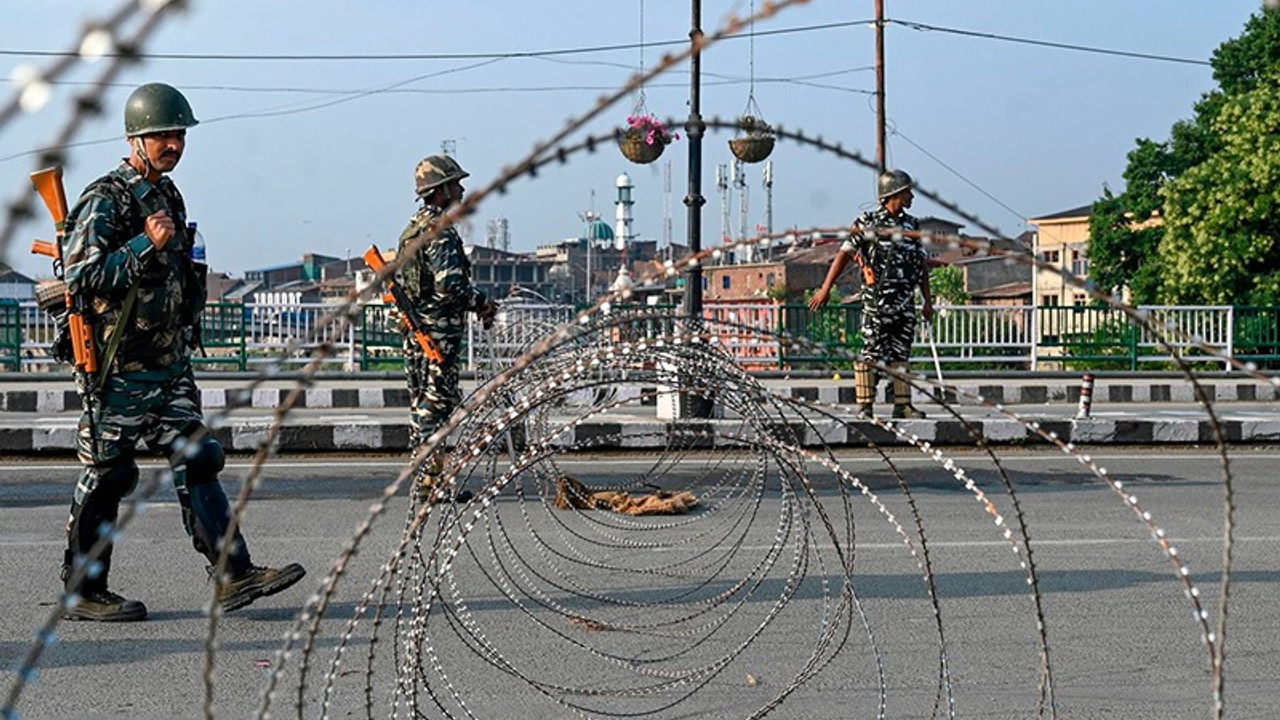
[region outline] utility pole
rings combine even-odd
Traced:
[[[734,183],[738,190],[739,196],[739,242],[746,243],[750,236],[749,225],[749,212],[748,189],[745,169],[741,161],[735,159],[733,169]],[[733,251],[734,262],[752,262],[752,247],[744,244],[740,253],[737,249]]]
[[[728,166],[724,164],[716,164],[716,185],[721,195],[721,244],[729,243],[732,237],[731,224],[731,205],[730,186],[728,176]]]
[[[688,191],[684,201],[688,209],[687,218],[687,234],[690,254],[695,255],[702,251],[702,210],[705,200],[701,190],[702,174],[702,140],[707,127],[700,113],[700,91],[701,45],[703,34],[701,27],[701,0],[691,0],[691,29],[689,34],[693,51],[690,61],[690,111],[685,127],[689,147],[688,178]],[[686,270],[683,313],[695,319],[700,319],[702,314],[702,270],[699,262]]]
[[[664,211],[663,240],[666,253],[666,259],[671,259],[671,247],[673,240],[672,192],[671,168],[672,164],[670,158],[664,163]]]
[[[771,249],[773,244],[772,240],[773,228],[773,181],[772,160],[767,160],[763,169],[763,185],[765,192],[765,230],[766,236],[770,238],[770,242],[767,248]],[[765,255],[769,254],[767,249]]]
[[[876,22],[875,28],[876,38],[876,91],[877,113],[877,165],[879,172],[883,173],[887,169],[886,160],[886,112],[885,89],[884,44],[884,0],[875,0]]]

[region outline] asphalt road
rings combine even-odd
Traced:
[[[877,716],[877,677],[883,676],[886,718],[928,718],[937,698],[939,655],[937,623],[918,569],[894,523],[919,545],[906,498],[885,461],[861,452],[841,455],[841,465],[866,483],[883,508],[856,494],[845,504],[832,474],[811,466],[816,501],[787,496],[772,477],[755,498],[724,492],[717,479],[745,468],[716,455],[690,455],[661,482],[690,485],[705,501],[693,516],[612,522],[518,501],[510,487],[496,500],[459,555],[446,599],[457,614],[432,614],[426,631],[448,682],[428,674],[454,716],[465,716],[448,696],[453,688],[477,718],[562,718],[571,714],[524,680],[611,690],[645,687],[675,670],[729,657],[718,669],[660,692],[637,691],[630,697],[550,694],[585,707],[591,717],[651,711],[650,717],[746,717],[792,685],[797,672],[816,654],[823,668],[788,696],[771,717],[819,719]],[[1003,450],[999,454],[1029,528],[1049,641],[1057,718],[1204,718],[1212,708],[1209,657],[1177,571],[1128,502],[1069,457],[1040,450]],[[201,559],[192,553],[170,491],[162,491],[125,536],[117,552],[112,587],[149,604],[148,622],[125,625],[65,624],[17,706],[26,718],[202,718],[204,646],[210,623],[201,610],[210,595]],[[985,508],[940,463],[915,452],[895,451],[892,462],[913,490],[936,582],[956,718],[1035,718],[1040,656],[1035,610],[1019,560]],[[298,612],[400,466],[399,457],[288,457],[272,463],[244,521],[258,563],[302,562],[311,573],[301,586],[226,617],[217,627],[215,718],[255,718],[271,661]],[[1280,716],[1280,592],[1277,452],[1252,446],[1231,454],[1237,517],[1226,670],[1226,718],[1264,718]],[[20,660],[55,602],[67,500],[77,470],[71,462],[5,458],[0,476],[0,668]],[[1213,624],[1217,622],[1222,559],[1223,469],[1212,452],[1161,448],[1110,451],[1096,458],[1176,544]],[[306,717],[320,717],[325,679],[338,647],[346,646],[331,700],[331,717],[365,717],[365,665],[372,650],[374,717],[390,717],[398,651],[388,620],[374,643],[368,616],[344,643],[345,627],[402,538],[407,501],[402,491],[370,531],[320,625],[302,698]],[[560,461],[562,470],[591,484],[628,479],[653,468],[657,454],[584,456]],[[988,458],[971,454],[948,455],[991,497],[1010,524],[1016,514]],[[294,717],[300,667],[295,656],[280,681],[273,716]],[[861,612],[841,615],[836,542],[850,563]],[[662,632],[622,632],[565,621],[557,605],[626,627],[654,623]],[[479,629],[509,673],[479,658],[475,642],[453,632],[464,621]],[[736,551],[706,575],[662,571],[693,568],[729,547]],[[591,554],[553,584],[554,570],[571,564],[572,548]],[[759,577],[752,593],[731,594],[732,578]],[[638,681],[635,670],[664,652],[672,656]],[[244,460],[232,457],[227,484],[234,493]],[[635,576],[594,567],[650,568]],[[7,693],[16,678],[0,669],[0,689]],[[710,603],[716,593],[729,593],[730,603]],[[610,600],[586,603],[583,590]],[[780,546],[774,565],[756,570]]]

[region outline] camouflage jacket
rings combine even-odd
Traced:
[[[896,240],[891,234],[875,233],[877,229],[896,228],[907,231],[919,230],[917,220],[905,212],[895,215],[890,214],[882,205],[873,210],[864,213],[854,221],[854,235],[842,245],[841,250],[853,254],[861,267],[869,267],[875,278],[874,284],[868,286],[864,283],[864,305],[899,308],[913,306],[915,290],[924,278],[926,254],[918,238],[904,236]],[[859,233],[858,229],[873,231]]]
[[[479,311],[488,303],[486,296],[471,284],[471,267],[460,236],[451,225],[443,229],[433,238],[421,243],[401,268],[399,281],[409,297],[423,325],[433,333],[459,336],[465,331],[467,311]],[[403,253],[407,245],[425,235],[434,220],[443,214],[442,208],[425,204],[413,217],[399,239],[398,252]]]
[[[164,176],[155,184],[149,183],[126,162],[89,185],[68,214],[64,254],[67,285],[73,294],[89,299],[91,322],[100,360],[121,321],[120,312],[131,287],[139,288],[116,354],[114,371],[127,372],[165,369],[189,357],[194,330],[205,301],[205,280],[190,263],[190,240],[187,236],[185,206],[182,196],[171,180]],[[157,251],[144,231],[145,217],[163,208],[177,227],[174,237]]]

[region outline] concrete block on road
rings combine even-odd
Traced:
[[[31,449],[38,452],[55,451],[67,451],[76,452],[78,429],[76,425],[68,426],[38,427],[33,429],[31,435]]]
[[[848,438],[848,431],[845,423],[835,419],[822,419],[814,422],[812,426],[806,428],[802,439],[803,445],[807,447],[818,446],[825,444],[841,444],[846,442]]]
[[[1163,443],[1195,443],[1201,441],[1201,424],[1199,420],[1191,419],[1175,419],[1171,420],[1157,420],[1151,423],[1152,427],[1150,434],[1151,441]]]
[[[999,443],[1020,441],[1027,438],[1028,430],[1022,422],[1011,418],[998,418],[996,419],[984,419],[981,423],[981,428],[985,439],[989,442],[995,442]]]
[[[382,425],[377,422],[339,424],[333,428],[333,444],[335,450],[362,449],[379,450],[384,448],[384,442]]]
[[[1239,422],[1241,440],[1247,442],[1280,441],[1280,421],[1274,420],[1245,420]]]
[[[1075,443],[1080,444],[1092,443],[1097,444],[1111,443],[1115,433],[1115,421],[1101,418],[1083,418],[1074,420],[1070,440]]]
[[[260,423],[246,423],[232,427],[231,442],[231,449],[243,452],[255,452],[267,438],[269,425]]]

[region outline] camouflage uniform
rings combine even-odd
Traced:
[[[864,283],[862,292],[863,302],[862,328],[864,343],[862,359],[887,365],[908,361],[916,327],[915,292],[924,277],[926,256],[918,238],[904,236],[896,239],[891,235],[873,231],[893,228],[913,232],[919,228],[916,219],[905,212],[893,215],[882,205],[863,214],[854,222],[855,227],[871,231],[849,238],[840,249],[852,254],[863,267],[869,267],[875,279],[873,284]]]
[[[66,278],[71,292],[91,299],[91,322],[101,357],[115,332],[122,335],[105,383],[95,388],[96,379],[76,373],[83,406],[76,443],[83,470],[76,487],[67,528],[68,544],[64,560],[64,581],[68,578],[75,558],[91,549],[104,522],[115,522],[121,500],[136,486],[139,474],[135,458],[137,441],[145,440],[150,451],[171,456],[180,440],[204,429],[199,395],[190,363],[190,348],[198,337],[198,319],[205,302],[205,278],[189,259],[191,239],[187,235],[184,201],[176,186],[165,176],[153,185],[127,163],[89,185],[67,217]],[[223,451],[216,441],[206,436],[184,452],[185,461],[175,468],[175,482],[185,525],[196,549],[214,564],[218,557],[217,544],[227,528],[230,515],[227,498],[216,478],[224,463]],[[157,251],[143,229],[148,215],[164,209],[175,224],[175,235]],[[227,565],[233,577],[251,567],[248,549],[238,532]],[[85,582],[80,591],[105,590],[112,555],[109,549],[101,556],[103,571]],[[136,298],[123,327],[121,312],[127,296],[136,285]]]
[[[439,348],[444,360],[438,364],[429,360],[411,333],[406,333],[404,340],[405,364],[410,394],[410,447],[414,450],[447,421],[462,399],[459,383],[459,354],[467,324],[466,313],[481,310],[488,304],[487,296],[471,285],[471,267],[459,234],[451,226],[442,229],[434,238],[421,243],[401,268],[399,281],[413,304],[413,311]],[[428,233],[434,221],[444,213],[438,206],[425,204],[411,220],[399,239],[399,252],[403,254],[408,245]]]

